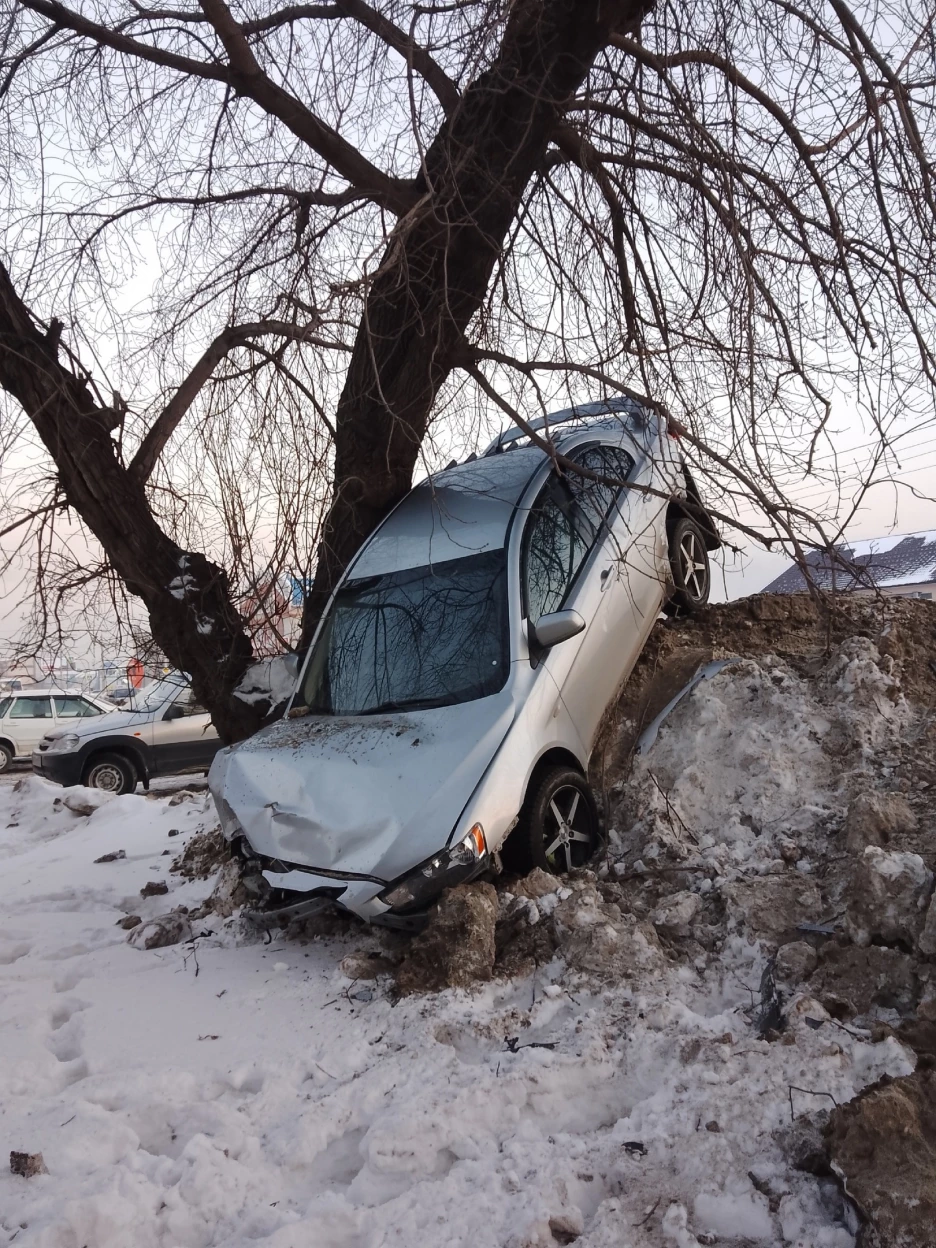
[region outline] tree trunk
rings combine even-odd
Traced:
[[[209,709],[222,741],[233,741],[254,732],[263,721],[258,710],[230,696],[252,656],[252,647],[232,602],[226,574],[200,554],[183,551],[158,527],[141,481],[120,463],[112,436],[113,413],[96,405],[85,381],[62,366],[57,356],[57,334],[42,335],[15,291],[5,269],[0,264],[0,384],[24,406],[55,463],[65,497],[94,534],[129,592],[141,598],[149,612],[152,636],[173,664],[190,675],[196,697]]]
[[[482,304],[498,257],[529,181],[542,162],[565,103],[581,85],[593,61],[612,33],[634,31],[651,4],[640,0],[515,0],[495,62],[470,85],[428,150],[418,185],[423,197],[396,228],[370,287],[336,416],[335,483],[313,587],[304,611],[303,644],[308,644],[326,602],[346,565],[371,531],[408,490],[436,393],[456,362],[465,329]]]

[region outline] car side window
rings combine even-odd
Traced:
[[[590,544],[573,499],[557,478],[552,478],[532,509],[526,530],[523,563],[523,577],[528,617],[534,624],[544,615],[559,609],[588,551]]]
[[[581,566],[600,535],[601,529],[624,487],[566,472],[562,478],[552,476],[532,508],[525,537],[523,561],[523,579],[528,619],[535,624],[542,616],[561,608]],[[597,445],[586,448],[573,456],[583,467],[614,482],[626,480],[635,465],[633,459],[621,448]]]
[[[10,714],[10,718],[53,718],[50,698],[19,697],[14,700]]]
[[[86,699],[79,696],[54,697],[55,713],[58,718],[74,718],[94,716],[100,714],[99,709]]]
[[[624,487],[615,483],[627,481],[634,467],[634,460],[623,448],[601,445],[587,447],[574,457],[582,467],[609,480],[599,481],[583,477],[577,477],[572,473],[567,474],[569,486],[581,510],[596,533],[609,516]]]
[[[182,715],[187,717],[197,715],[207,714],[206,708],[196,701],[192,690],[188,689],[172,702],[173,713],[175,717]]]

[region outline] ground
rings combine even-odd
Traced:
[[[898,608],[820,626],[812,614],[764,621],[755,606],[720,608],[696,623],[659,627],[607,733],[600,770],[612,817],[607,859],[571,881],[497,881],[493,977],[470,987],[421,992],[406,943],[346,922],[266,937],[205,903],[216,883],[170,869],[180,850],[216,827],[205,791],[114,798],[58,788],[28,774],[0,788],[0,1142],[4,1150],[42,1155],[45,1174],[0,1173],[0,1243],[39,1248],[226,1248],[390,1248],[527,1248],[575,1242],[583,1248],[692,1248],[704,1244],[852,1248],[864,1209],[856,1209],[825,1162],[803,1161],[803,1132],[821,1136],[826,1119],[884,1077],[899,1091],[921,1062],[908,1029],[924,1025],[929,976],[924,927],[932,884],[931,705],[932,617]],[[649,753],[632,760],[631,746],[687,654],[739,653],[743,660],[702,685],[670,715]],[[172,913],[184,929],[181,943],[144,948],[153,919]],[[885,802],[870,813],[855,799],[871,791]]]

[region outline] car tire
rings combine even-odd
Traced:
[[[0,743],[0,774],[6,772],[9,768],[13,760],[13,753],[6,744]]]
[[[131,762],[121,755],[114,753],[103,753],[93,756],[84,772],[82,781],[85,786],[120,795],[134,792],[137,782],[137,774]]]
[[[598,804],[586,780],[578,770],[562,765],[551,767],[534,778],[521,811],[517,826],[507,839],[502,852],[502,860],[506,869],[524,874],[537,867],[551,874],[559,874],[584,866],[603,847],[604,839]]]
[[[698,525],[691,519],[682,517],[674,524],[669,537],[669,559],[674,588],[669,600],[669,607],[689,612],[696,611],[708,602],[711,583],[710,563],[704,535]]]

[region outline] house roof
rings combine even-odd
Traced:
[[[825,589],[850,590],[861,588],[880,588],[927,583],[936,579],[936,530],[842,543],[834,546],[834,554],[826,549],[808,550],[805,561],[814,584]],[[795,563],[763,589],[764,593],[792,593],[806,591],[808,583],[802,568]]]

